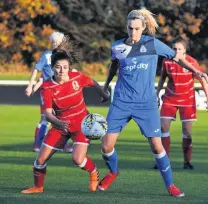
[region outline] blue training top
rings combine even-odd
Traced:
[[[118,99],[124,102],[140,102],[142,103],[151,100],[156,101],[155,80],[156,70],[157,68],[158,56],[163,56],[167,58],[171,59],[175,56],[176,52],[159,40],[153,37],[142,35],[140,41],[139,41],[131,46],[124,43],[127,38],[116,41],[112,44],[111,51],[111,57],[112,61],[117,60],[119,61],[119,71],[118,80],[116,84],[114,95],[114,99]]]
[[[42,72],[43,76],[43,81],[45,81],[49,78],[53,76],[53,72],[51,68],[51,59],[52,51],[50,50],[48,50],[44,52],[35,66],[35,70],[36,68],[37,70]]]

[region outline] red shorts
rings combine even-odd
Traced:
[[[44,139],[44,140],[43,144],[53,149],[62,151],[66,143],[69,138],[72,138],[73,142],[73,144],[80,144],[87,145],[91,142],[90,141],[81,131],[81,125],[82,119],[89,113],[87,112],[82,112],[84,113],[76,117],[72,117],[74,118],[70,120],[69,125],[69,130],[71,130],[71,132],[65,133],[61,131],[54,127],[51,128],[48,132]]]
[[[53,127],[53,128],[50,129],[44,139],[43,144],[46,146],[56,150],[63,151],[65,145],[68,140],[68,139],[72,137],[73,143],[74,144],[79,144],[88,145],[90,142],[90,140],[81,132],[72,133],[72,134],[63,135],[60,131]]]
[[[176,116],[177,110],[179,110],[180,118],[182,122],[191,121],[196,121],[196,106],[190,106],[184,107],[178,106],[174,106],[166,104],[163,103],[161,109],[160,114],[160,118],[165,118],[169,119],[176,120]]]

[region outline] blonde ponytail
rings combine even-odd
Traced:
[[[137,10],[133,10],[128,14],[127,19],[128,20],[138,19],[142,20],[143,24],[146,25],[146,28],[149,35],[155,35],[156,31],[156,30],[158,27],[158,25],[155,18],[152,16],[155,15],[148,10],[144,8],[143,9]]]

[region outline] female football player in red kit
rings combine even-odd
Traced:
[[[196,120],[196,107],[194,85],[194,78],[197,78],[196,75],[180,66],[180,65],[173,61],[168,59],[164,59],[162,69],[161,75],[157,90],[157,95],[159,95],[165,81],[166,77],[168,77],[168,83],[166,88],[165,93],[162,97],[163,103],[161,109],[161,129],[163,137],[162,138],[162,143],[168,155],[170,151],[170,135],[169,131],[171,123],[171,121],[176,119],[176,113],[178,109],[180,117],[182,124],[182,146],[184,158],[184,169],[192,169],[194,168],[190,161],[191,161],[192,151],[192,122]],[[199,65],[195,59],[190,56],[186,54],[188,43],[185,39],[179,38],[174,42],[173,47],[178,55],[180,55],[184,58],[190,63],[200,70]],[[201,83],[207,98],[208,103],[208,88],[206,83],[204,79],[199,79],[200,83]],[[157,166],[153,167],[157,169]]]
[[[73,62],[80,59],[79,53],[73,45],[74,44],[69,45],[67,42],[63,42],[52,55],[51,60],[52,69],[53,69],[55,75],[43,83],[42,88],[42,92],[46,118],[52,125],[52,127],[46,135],[42,144],[40,152],[37,158],[34,162],[33,172],[34,176],[34,187],[21,191],[22,194],[41,193],[43,192],[43,188],[46,171],[46,163],[55,152],[59,150],[63,150],[65,144],[68,139],[73,136],[74,143],[72,157],[74,163],[82,169],[89,172],[90,180],[89,187],[90,191],[96,191],[99,179],[99,174],[95,164],[90,157],[86,156],[88,148],[89,140],[81,131],[81,124],[82,120],[88,113],[83,96],[83,88],[87,86],[95,87],[99,94],[104,100],[108,100],[110,94],[103,92],[98,83],[82,73],[78,72],[71,72]]]

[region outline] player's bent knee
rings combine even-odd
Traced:
[[[41,158],[38,158],[35,160],[37,165],[40,166],[41,165],[45,165],[45,161],[47,161],[45,159],[40,157]]]
[[[114,147],[114,146],[106,144],[107,145],[103,144],[105,145],[102,145],[101,151],[104,153],[109,153],[113,151]]]
[[[37,169],[44,169],[46,167],[46,163],[42,162],[40,162],[37,158],[34,162],[34,167]]]
[[[82,165],[83,161],[84,163],[85,157],[83,158],[82,156],[76,155],[75,156],[74,155],[72,159],[74,164],[79,166]]]
[[[159,154],[163,152],[164,151],[165,151],[163,147],[162,148],[154,149],[152,149],[153,154]]]
[[[165,125],[161,125],[161,132],[164,133],[169,132],[169,128]]]

